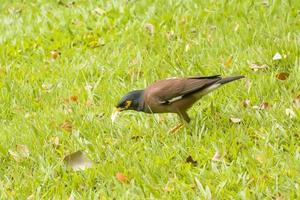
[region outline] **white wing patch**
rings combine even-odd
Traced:
[[[221,84],[219,83],[215,83],[217,84],[214,84],[206,88],[198,93],[197,96],[200,95],[198,96],[203,96],[207,94],[221,86]]]
[[[183,98],[183,96],[178,96],[173,98],[167,101],[170,103],[172,103]]]

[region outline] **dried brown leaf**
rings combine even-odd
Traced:
[[[56,59],[60,57],[61,56],[61,52],[58,50],[53,50],[51,51],[50,52],[51,58],[55,60]]]
[[[72,153],[66,156],[65,156],[64,160],[67,166],[71,167],[74,171],[79,171],[87,169],[92,167],[93,163],[84,152],[79,150],[79,151]]]
[[[154,34],[154,26],[150,23],[146,23],[144,27],[147,32],[152,35]]]
[[[225,69],[226,68],[230,67],[233,63],[233,56],[230,56],[226,61],[224,65]]]
[[[289,77],[289,73],[285,72],[281,72],[277,74],[276,77],[277,79],[281,80],[285,80]]]
[[[127,183],[128,181],[128,177],[122,173],[120,172],[119,171],[116,175],[116,179],[120,182],[123,183]]]
[[[243,101],[243,106],[246,108],[250,106],[251,104],[249,99],[247,99]]]
[[[73,102],[77,102],[78,101],[78,97],[74,95],[72,95],[71,97],[70,95],[70,100]]]
[[[296,106],[300,106],[300,95],[298,95],[298,96],[294,98],[293,102]]]
[[[268,109],[272,107],[272,105],[267,102],[265,102],[261,103],[258,107],[258,105],[255,105],[251,108],[258,110],[263,110]]]
[[[61,124],[60,127],[62,129],[68,132],[71,132],[73,128],[72,122],[67,120]]]
[[[265,102],[263,102],[260,106],[260,110],[262,110],[267,109],[272,107],[269,103]]]
[[[186,159],[186,163],[189,163],[193,165],[193,166],[197,166],[198,164],[198,162],[192,158],[193,157],[189,155]]]

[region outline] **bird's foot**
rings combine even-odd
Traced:
[[[174,127],[170,130],[169,129],[169,133],[173,133],[172,134],[177,132],[185,125],[181,123],[181,124],[178,125]]]

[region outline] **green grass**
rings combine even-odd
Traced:
[[[292,102],[293,98],[300,94],[300,50],[300,0],[246,1],[223,0],[191,1],[152,1],[148,0],[134,1],[49,1],[43,0],[31,1],[1,1],[0,7],[0,199],[24,199],[33,194],[35,199],[67,199],[72,192],[76,199],[267,199],[277,198],[290,199],[300,199],[300,110]],[[252,83],[250,90],[244,80],[234,82],[214,92],[203,99],[189,111],[192,121],[189,128],[184,128],[176,134],[168,134],[168,130],[179,122],[176,114],[150,115],[133,112],[123,113],[116,123],[112,124],[110,118],[111,111],[121,96],[130,90],[142,88],[156,80],[174,76],[213,75],[245,75]],[[63,159],[66,155],[77,150],[84,150],[95,163],[93,167],[76,173],[64,165]],[[17,144],[26,144],[30,152],[29,157],[17,162],[9,152],[16,149]],[[252,63],[267,64],[269,69],[253,72],[249,67]],[[114,177],[118,171],[129,177],[129,183],[121,183]],[[273,107],[263,110],[256,110],[251,107],[267,101]],[[72,132],[65,131],[59,126],[67,120],[72,123]],[[287,72],[291,75],[284,81],[276,79],[277,72]],[[285,108],[292,108],[296,114],[296,118],[289,118],[285,113]],[[60,145],[56,148],[48,141],[55,136],[59,137]],[[199,163],[196,167],[184,161],[189,155]],[[51,50],[58,50],[62,53],[58,59],[51,59]],[[272,57],[277,52],[287,57],[273,62]],[[213,162],[212,158],[218,149],[222,162]],[[236,124],[229,122],[230,117],[242,118],[242,123]],[[252,102],[250,108],[243,108],[242,103],[246,98]],[[154,34],[144,28],[148,22],[154,26]],[[78,96],[78,102],[66,102],[72,96]],[[225,65],[230,56],[233,63],[229,66]],[[93,87],[89,93],[85,87]]]

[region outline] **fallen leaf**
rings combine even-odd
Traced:
[[[71,132],[73,128],[72,124],[73,123],[67,120],[61,124],[60,127],[62,129],[68,132]]]
[[[29,112],[26,112],[24,116],[25,119],[26,117],[26,119],[30,117],[31,116]]]
[[[34,194],[30,194],[32,195],[28,196],[26,200],[33,200],[34,198]]]
[[[263,0],[262,3],[264,6],[268,7],[270,5],[269,0]]]
[[[300,95],[298,95],[298,96],[294,98],[293,102],[296,106],[300,106]]]
[[[264,163],[267,159],[266,155],[262,153],[259,153],[255,155],[255,159],[261,163]]]
[[[92,167],[93,163],[83,151],[79,150],[79,151],[72,153],[66,156],[65,156],[64,160],[67,166],[71,167],[74,171],[79,171],[87,169]]]
[[[166,35],[167,39],[170,40],[174,40],[176,38],[175,35],[174,31],[172,30],[166,33]]]
[[[243,103],[243,105],[245,108],[249,107],[251,103],[250,104],[250,100],[246,99]]]
[[[78,101],[78,97],[74,95],[72,96],[70,96],[70,100],[73,102],[77,102]]]
[[[105,116],[105,113],[103,112],[96,114],[96,118],[101,119]]]
[[[30,152],[27,146],[22,144],[18,144],[16,147],[17,152],[23,157],[25,158],[29,157],[30,153]]]
[[[150,23],[146,23],[144,27],[149,34],[153,35],[154,33],[154,26]]]
[[[278,195],[274,198],[276,199],[272,198],[275,200],[284,200],[285,198],[279,195]]]
[[[85,104],[87,107],[91,107],[94,103],[93,100],[89,99],[88,99]]]
[[[271,106],[269,103],[265,102],[263,102],[260,106],[260,110],[262,110],[270,108]]]
[[[273,57],[273,60],[281,60],[282,59],[282,55],[281,54],[277,52]]]
[[[11,14],[19,14],[23,11],[22,10],[21,8],[14,7],[12,7],[8,9],[8,12]]]
[[[190,45],[187,43],[185,46],[185,52],[188,52],[190,49]]]
[[[260,110],[264,110],[272,107],[272,105],[268,104],[270,103],[264,102],[259,105],[260,106],[256,105],[252,106],[253,109]]]
[[[68,199],[69,200],[75,200],[75,197],[73,192],[72,191]]]
[[[226,68],[230,67],[233,63],[233,56],[230,56],[226,61],[224,65],[225,69]]]
[[[166,185],[163,190],[166,192],[170,192],[174,191],[174,188],[168,185]]]
[[[97,14],[100,15],[104,15],[106,13],[105,10],[102,9],[98,7],[99,8],[95,8],[93,11]]]
[[[10,149],[8,151],[11,156],[12,156],[14,160],[18,162],[22,160],[21,159],[18,153]]]
[[[285,72],[281,72],[277,74],[276,77],[277,79],[281,80],[285,80],[289,77],[289,73]]]
[[[186,159],[186,163],[189,163],[193,165],[193,166],[197,166],[198,164],[198,162],[191,157],[193,156],[188,156]]]
[[[117,180],[122,183],[127,183],[128,181],[128,177],[122,173],[120,172],[119,171],[116,175]]]
[[[60,57],[61,53],[61,52],[57,50],[53,50],[51,51],[50,52],[51,58],[55,60],[56,59]]]
[[[234,123],[240,123],[241,121],[241,119],[237,118],[232,118],[234,117],[230,118],[231,122]]]
[[[60,137],[55,136],[53,138],[52,136],[49,140],[50,144],[51,144],[55,147],[58,147],[60,143],[59,138]]]
[[[130,138],[134,140],[143,139],[143,136],[135,135],[136,136],[133,136]]]
[[[27,146],[22,144],[18,144],[17,146],[16,144],[16,150],[14,151],[10,149],[9,151],[8,149],[9,154],[12,156],[15,161],[19,162],[29,157],[30,153],[30,152]]]
[[[286,115],[290,117],[291,118],[295,118],[296,116],[295,112],[292,110],[294,109],[288,108],[285,110]]]
[[[250,67],[253,71],[257,72],[256,71],[269,68],[269,66],[265,64],[261,65],[259,65],[254,63],[250,65]]]
[[[219,151],[220,150],[217,150],[214,155],[212,159],[212,161],[221,161],[221,155]]]
[[[245,83],[245,84],[247,88],[247,92],[249,93],[252,85],[252,83],[248,78]]]
[[[48,83],[43,83],[42,85],[42,89],[47,90],[51,90],[53,86],[52,84]]]
[[[238,24],[237,23],[234,29],[234,32],[237,32],[239,29],[240,25]]]

